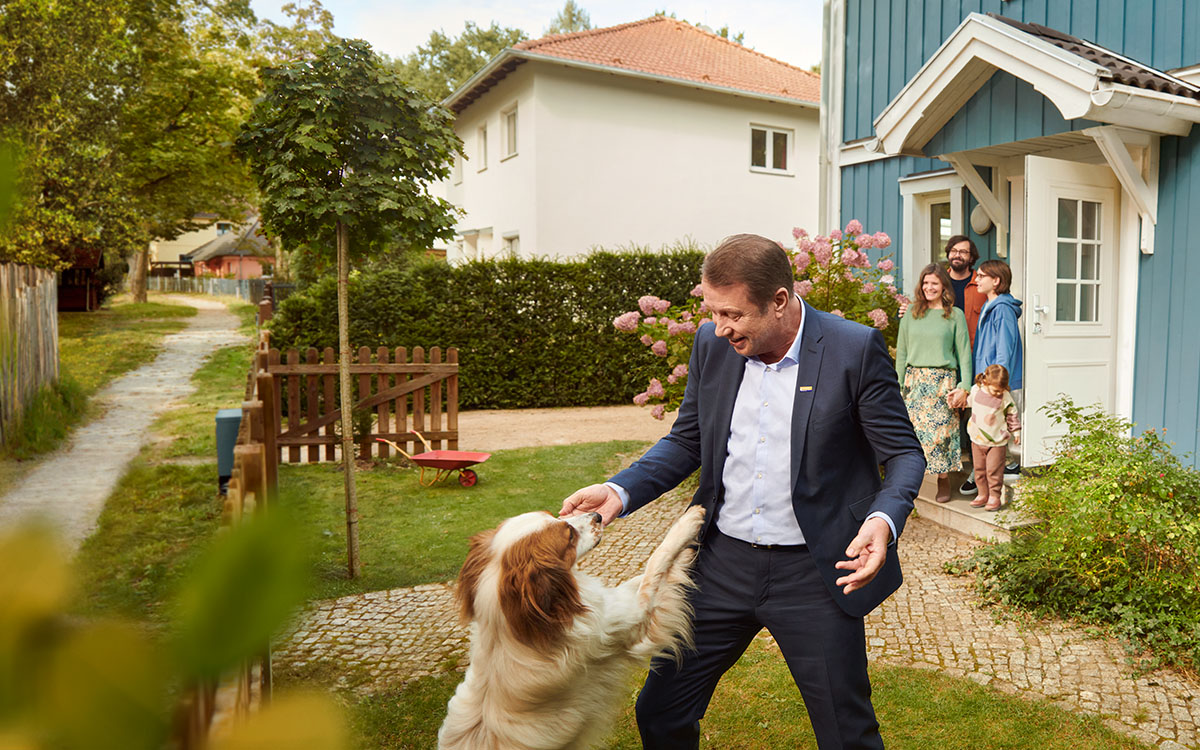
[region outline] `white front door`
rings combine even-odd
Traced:
[[[1024,312],[1025,319],[1024,393],[1025,399],[1022,462],[1027,465],[1041,465],[1052,460],[1051,448],[1066,429],[1052,422],[1039,408],[1062,393],[1070,396],[1079,407],[1098,403],[1109,414],[1114,408],[1119,187],[1111,168],[1028,155],[1025,160],[1026,206]]]

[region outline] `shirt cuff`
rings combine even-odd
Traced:
[[[896,528],[894,523],[890,517],[885,513],[881,511],[875,511],[868,515],[867,520],[878,517],[883,518],[890,528],[891,534],[891,539],[888,546],[894,546],[897,540]]]
[[[604,485],[614,490],[618,495],[623,505],[622,515],[628,513],[629,501],[629,496],[626,489],[612,482],[605,482]],[[894,535],[894,526],[893,528],[893,537]]]

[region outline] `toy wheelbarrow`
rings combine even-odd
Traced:
[[[393,441],[381,438],[375,438],[379,442],[389,444],[399,453],[422,469],[419,480],[422,486],[430,486],[449,477],[454,471],[458,471],[458,483],[466,488],[476,484],[478,479],[477,473],[468,467],[485,461],[490,457],[490,453],[458,451],[454,450],[432,450],[428,441],[414,429],[413,433],[425,445],[425,452],[413,455],[409,454]],[[426,481],[425,468],[435,469],[435,475]]]

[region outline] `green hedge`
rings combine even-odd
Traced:
[[[352,347],[458,347],[460,363],[460,405],[464,408],[518,408],[624,404],[645,387],[655,358],[636,338],[614,330],[613,317],[636,308],[639,296],[650,294],[682,304],[699,280],[704,250],[683,247],[661,252],[596,252],[578,261],[558,262],[538,259],[477,262],[455,267],[440,263],[352,274],[350,285],[350,339]],[[271,325],[276,348],[337,347],[336,279],[328,277],[283,301]]]

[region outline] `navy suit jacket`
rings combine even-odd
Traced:
[[[895,546],[889,548],[885,564],[870,583],[846,596],[833,582],[847,572],[834,567],[870,512],[881,511],[893,520],[899,538],[922,481],[925,465],[923,450],[913,430],[882,335],[876,330],[817,310],[804,303],[804,321],[792,418],[791,465],[792,501],[795,515],[827,588],[846,613],[862,617],[900,587],[902,576]],[[708,509],[701,539],[714,532],[724,490],[722,479],[734,405],[746,363],[727,341],[715,335],[715,325],[706,322],[697,332],[690,360],[685,395],[672,430],[634,464],[611,479],[629,492],[628,514],[660,496],[700,468],[699,488],[692,501]]]

